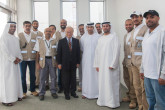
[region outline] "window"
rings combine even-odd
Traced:
[[[74,29],[74,36],[78,35],[77,34],[76,18],[76,2],[62,2],[63,9],[63,13],[62,18],[67,20],[67,25],[73,27]]]
[[[6,24],[8,20],[8,15],[6,13],[0,12],[0,25],[1,23],[0,28],[0,38],[2,34]]]
[[[98,22],[103,22],[104,18],[104,1],[103,0],[101,1],[91,1],[90,4],[90,21],[93,22],[97,23]]]
[[[16,18],[16,0],[0,0],[0,25],[1,23],[0,28],[0,38],[7,22],[13,20],[11,21],[16,21],[15,16]]]
[[[43,33],[44,31],[44,29],[49,26],[49,24],[48,20],[49,22],[48,17],[48,2],[34,2],[34,19],[38,21],[39,22],[39,26],[38,30],[42,31]]]
[[[0,0],[0,2],[4,4],[5,5],[7,5],[8,0]]]

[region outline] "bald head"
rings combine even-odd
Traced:
[[[71,26],[67,26],[69,27],[66,27],[65,31],[66,35],[66,37],[71,38],[73,35],[74,30]]]
[[[132,31],[134,27],[134,24],[132,20],[131,19],[127,19],[125,22],[125,29],[126,29],[128,33]]]
[[[64,19],[63,18],[60,22],[60,26],[62,31],[64,31],[67,25],[67,21]]]
[[[45,37],[46,39],[50,39],[51,35],[51,28],[46,28],[44,31]]]

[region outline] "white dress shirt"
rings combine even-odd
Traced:
[[[158,61],[159,57],[157,53],[158,53],[160,48],[158,48],[158,43],[160,42],[158,42],[160,35],[161,26],[157,26],[150,34],[149,29],[148,30],[145,35],[144,38],[143,42],[142,43],[142,50],[143,54],[142,59],[142,63],[144,74],[145,77],[153,79],[158,79],[159,77],[159,73],[157,73],[159,68],[158,67]]]
[[[56,32],[54,33],[52,38],[55,39],[56,39]]]
[[[51,41],[54,39],[52,38],[51,38],[48,40],[45,39],[45,36],[43,40],[44,40],[44,42],[46,49],[46,55],[44,56],[51,56],[51,46],[52,48]],[[36,51],[39,52],[39,44],[38,39],[34,47],[35,52]]]
[[[38,34],[38,29],[37,31],[33,31],[33,30],[31,31],[35,34]]]
[[[60,31],[62,37],[63,39],[66,35],[64,30],[64,32]]]
[[[26,40],[27,40],[28,44],[30,42],[31,38],[31,31],[30,34],[25,34],[27,33],[23,32],[24,35]]]
[[[127,44],[131,36],[131,32],[130,31],[127,35],[126,40],[126,44]]]
[[[145,24],[141,24],[135,28],[134,30],[134,34],[133,37],[135,41],[135,38],[137,35],[139,31],[144,25]]]

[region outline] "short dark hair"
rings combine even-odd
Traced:
[[[56,31],[56,26],[52,24],[53,25],[49,25],[49,27],[53,26],[55,29]]]
[[[33,20],[32,23],[33,24],[35,22],[39,22],[37,20]]]
[[[31,22],[29,21],[25,21],[24,20],[23,25],[27,24],[31,24]]]
[[[102,24],[100,23],[96,23],[95,26],[95,28],[97,24]]]
[[[85,25],[83,24],[79,24],[78,27],[83,26]]]

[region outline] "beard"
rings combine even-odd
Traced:
[[[67,26],[62,25],[61,28],[62,29],[64,30],[66,27]]]
[[[111,31],[109,30],[104,30],[104,33],[109,33]]]
[[[148,22],[147,25],[147,27],[152,28],[156,27],[157,25],[157,23],[152,22]]]
[[[32,27],[37,30],[39,28],[37,27]]]

